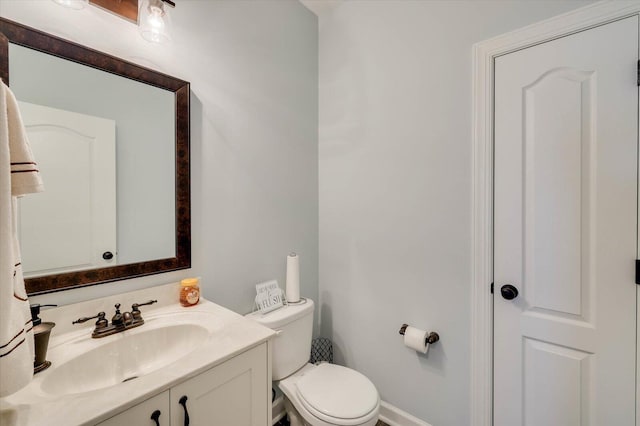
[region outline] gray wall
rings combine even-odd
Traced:
[[[472,217],[471,154],[472,44],[586,4],[572,1],[408,1],[359,0],[346,2],[320,15],[320,256],[321,334],[333,338],[337,360],[366,374],[378,386],[382,399],[436,426],[461,426],[469,424],[470,354],[471,229]],[[403,322],[439,331],[442,340],[424,357],[404,347],[398,331]]]
[[[318,82],[317,17],[296,1],[245,1],[241,0],[201,1],[180,1],[173,10],[174,40],[169,46],[152,46],[139,36],[136,26],[94,7],[74,12],[49,1],[0,0],[0,15],[27,25],[186,80],[191,82],[192,235],[193,269],[33,297],[32,302],[65,304],[144,287],[175,281],[188,276],[201,276],[204,295],[212,301],[242,313],[252,310],[256,283],[275,278],[284,287],[286,255],[295,250],[301,257],[301,278],[302,294],[318,300],[318,161],[317,152]]]

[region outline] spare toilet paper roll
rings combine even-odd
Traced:
[[[404,336],[404,344],[408,347],[424,354],[426,354],[429,346],[427,342],[428,332],[424,330],[408,326],[405,331]]]
[[[290,253],[287,258],[286,279],[286,301],[292,303],[296,303],[300,301],[300,281],[299,260],[299,256],[295,253]]]

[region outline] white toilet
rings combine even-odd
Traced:
[[[274,340],[272,356],[272,371],[273,379],[285,395],[285,407],[292,426],[374,426],[378,419],[380,400],[377,390],[369,379],[357,371],[344,367],[327,363],[316,365],[309,363],[312,335],[314,303],[309,299],[303,299],[302,303],[288,305],[263,315],[256,311],[246,316],[276,331],[277,335]]]

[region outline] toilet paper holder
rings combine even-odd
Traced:
[[[438,333],[434,332],[430,332],[426,338],[424,343],[432,344],[438,341],[439,341],[439,337]],[[409,325],[407,324],[403,324],[400,329],[399,332],[400,335],[404,335],[406,330]]]

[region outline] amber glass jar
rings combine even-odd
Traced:
[[[200,297],[199,278],[188,278],[181,281],[180,296],[180,302],[182,306],[187,307],[197,305]]]

